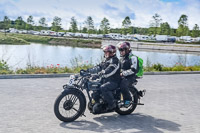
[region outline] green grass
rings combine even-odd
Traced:
[[[49,40],[49,44],[54,45],[62,45],[76,47],[85,47],[96,48],[100,48],[101,46],[101,41],[93,40],[77,39],[61,38],[52,38],[50,42]]]
[[[100,48],[101,46],[101,41],[97,40],[90,40],[75,38],[71,39],[67,38],[59,38],[48,36],[33,35],[27,34],[19,34],[7,33],[6,37],[4,34],[5,33],[0,33],[0,44],[30,44],[30,42],[40,43],[52,45],[61,45],[68,46],[79,47],[83,47]]]
[[[6,34],[3,33],[0,33],[0,44],[21,44],[19,45],[24,44],[31,44],[29,42],[21,38],[16,37],[9,34],[4,35]]]
[[[153,64],[153,65],[145,67],[144,66],[144,71],[147,72],[156,72],[160,71],[158,72],[165,71],[200,71],[200,65],[190,66],[185,66],[181,64],[174,65],[173,67],[167,67],[160,64]]]
[[[7,35],[12,36],[18,38],[23,39],[29,42],[42,43],[48,43],[52,38],[48,36],[41,36],[37,35],[25,34],[9,34]]]

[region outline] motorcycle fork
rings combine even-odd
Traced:
[[[87,88],[86,90],[89,100],[90,103],[92,103],[92,99],[89,93],[89,89]]]

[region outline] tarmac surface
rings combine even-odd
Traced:
[[[136,110],[131,115],[121,116],[116,113],[110,113],[98,115],[90,114],[87,108],[85,113],[86,117],[80,117],[74,122],[68,123],[64,123],[58,120],[55,116],[53,110],[54,101],[62,90],[62,86],[68,82],[68,78],[47,78],[25,79],[0,79],[0,133],[86,133],[99,132],[120,133],[124,132],[129,133],[170,133],[174,132],[181,133],[200,133],[200,74],[184,74],[180,75],[145,75],[143,79],[139,79],[138,85],[135,86],[139,89],[146,89],[147,91],[145,96],[140,101],[146,105],[142,106],[137,106]]]

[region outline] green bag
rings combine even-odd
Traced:
[[[128,57],[131,58],[132,56],[136,56],[138,60],[138,68],[136,76],[138,77],[142,77],[143,75],[144,70],[143,67],[143,59],[142,59],[139,57],[135,55],[132,55]]]

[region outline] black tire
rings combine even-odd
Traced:
[[[77,119],[79,116],[83,114],[86,108],[86,100],[84,95],[80,90],[76,89],[70,89],[62,92],[57,98],[54,105],[54,112],[57,118],[60,120],[64,122],[71,122]],[[70,117],[69,116],[64,116],[65,113],[67,115],[67,111],[69,111],[69,114],[75,112],[75,114]],[[77,100],[79,103],[77,110],[75,107],[75,104],[77,104]],[[62,102],[63,100],[63,104]],[[62,108],[62,112],[61,110]],[[64,111],[64,115],[63,113]]]
[[[138,97],[137,90],[134,88],[129,88],[130,94],[131,92],[132,99],[132,103],[128,108],[124,108],[126,110],[123,110],[123,108],[117,108],[115,111],[119,114],[122,115],[126,115],[130,114],[136,109],[138,102]]]

